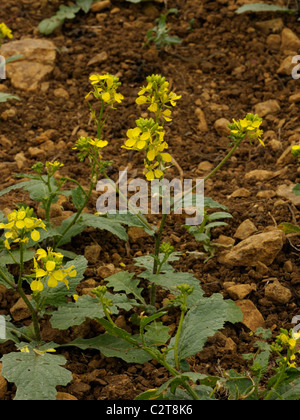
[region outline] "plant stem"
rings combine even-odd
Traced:
[[[281,367],[281,371],[277,380],[273,387],[271,389],[263,400],[270,400],[274,393],[280,385],[285,374],[286,368],[287,370],[287,365],[290,358],[290,352],[288,349],[288,353],[286,359],[282,365]]]
[[[18,281],[17,288],[19,294],[24,301],[29,310],[31,314],[35,333],[35,337],[38,342],[42,341],[41,340],[39,325],[38,320],[37,313],[31,304],[24,291],[22,287],[22,277],[24,269],[24,264],[23,257],[24,251],[23,246],[24,245],[20,244],[20,268]]]
[[[10,281],[0,268],[0,278],[1,276],[3,280],[10,286],[15,289],[16,287],[16,285]]]
[[[182,327],[183,322],[185,313],[186,311],[185,312],[182,308],[181,310],[181,315],[179,325],[176,334],[174,346],[174,354],[175,368],[178,370],[180,370],[180,365],[178,355],[178,345]]]
[[[158,274],[158,263],[159,251],[161,242],[161,238],[164,227],[166,221],[167,213],[163,213],[160,225],[158,232],[155,232],[155,246],[154,257],[153,270],[153,274]],[[156,296],[156,287],[155,283],[152,283],[151,287],[150,296],[150,301],[152,306],[155,306]]]

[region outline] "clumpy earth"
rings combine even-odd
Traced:
[[[251,332],[260,326],[271,329],[275,338],[281,328],[293,328],[292,318],[299,313],[300,285],[299,260],[299,238],[295,235],[278,236],[277,226],[284,222],[299,224],[299,198],[290,194],[291,186],[298,182],[300,173],[296,159],[290,153],[291,144],[298,143],[300,136],[299,113],[300,81],[291,77],[291,58],[300,52],[300,26],[296,16],[265,13],[236,15],[235,11],[240,5],[252,2],[244,0],[171,0],[147,2],[136,5],[126,1],[109,0],[102,10],[79,13],[50,35],[43,36],[37,28],[40,21],[55,14],[61,4],[68,3],[60,0],[5,0],[1,2],[0,20],[13,30],[14,40],[41,39],[53,42],[57,51],[55,58],[38,54],[34,60],[49,67],[38,83],[21,75],[17,81],[8,71],[6,80],[1,80],[0,91],[20,96],[20,101],[13,100],[0,104],[0,147],[1,189],[16,183],[14,175],[21,172],[30,172],[33,163],[58,160],[65,164],[60,173],[88,186],[89,171],[87,165],[79,162],[73,147],[78,135],[95,135],[84,98],[90,89],[88,78],[91,73],[111,73],[117,75],[122,83],[120,90],[126,100],[109,114],[105,135],[110,142],[105,151],[105,158],[113,161],[109,176],[116,180],[128,162],[128,152],[121,148],[128,129],[133,127],[142,110],[134,103],[138,90],[149,74],[158,73],[167,77],[174,91],[182,96],[174,112],[174,118],[167,128],[169,150],[180,166],[186,179],[201,178],[220,162],[229,149],[226,124],[233,119],[244,118],[248,112],[258,113],[264,119],[263,124],[265,146],[244,143],[222,170],[205,184],[205,195],[226,205],[233,218],[228,220],[228,225],[212,230],[212,239],[223,245],[206,264],[201,257],[202,247],[182,226],[184,217],[168,215],[163,239],[170,242],[183,256],[174,265],[177,270],[191,272],[201,283],[206,294],[219,293],[236,301],[244,312],[243,322],[235,325],[226,324],[224,329],[209,340],[202,351],[189,360],[192,371],[218,375],[231,368],[241,372],[247,366],[241,354],[255,351]],[[72,372],[73,380],[67,387],[58,387],[60,399],[101,400],[134,399],[140,392],[160,386],[168,377],[167,371],[154,361],[142,365],[126,363],[119,359],[105,357],[94,350],[82,351],[75,348],[63,348],[59,350],[67,359],[66,368]],[[89,258],[89,264],[79,290],[97,285],[123,262],[129,271],[134,271],[133,258],[153,251],[153,238],[132,231],[127,245],[109,233],[88,228],[66,248]],[[147,31],[155,26],[155,19],[171,8],[178,8],[178,13],[169,15],[167,21],[171,35],[179,37],[182,43],[159,52],[153,45],[144,47]],[[90,321],[65,333],[52,329],[47,319],[42,321],[43,339],[64,342],[80,337],[88,338],[100,333],[102,328]],[[12,211],[19,202],[38,208],[21,189],[0,197],[0,209],[5,212]],[[0,314],[8,315],[19,297],[14,292],[0,287]],[[130,177],[142,177],[143,160],[137,153],[130,161]],[[54,216],[63,218],[75,209],[66,199]],[[173,332],[178,321],[178,315],[175,310],[163,320]],[[7,383],[6,391],[0,399],[7,400],[14,398],[15,386]],[[239,249],[233,248],[245,239],[250,252],[236,255]],[[117,321],[119,326],[129,328],[128,315],[121,313]],[[98,193],[94,192],[87,211],[94,212]],[[168,178],[179,177],[178,167],[168,170]],[[1,354],[13,351],[13,345],[0,345]],[[95,260],[92,246],[98,245],[102,249]],[[230,258],[221,254],[223,250],[231,252]],[[3,49],[13,41],[5,40]],[[278,0],[276,4],[283,6],[286,2]],[[149,217],[150,222],[157,222],[157,218]]]

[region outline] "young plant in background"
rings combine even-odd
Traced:
[[[170,28],[167,27],[167,16],[172,13],[178,14],[178,9],[169,9],[165,14],[161,14],[161,16],[154,21],[158,24],[151,29],[146,33],[147,40],[144,46],[148,46],[151,42],[155,45],[158,50],[164,50],[168,46],[179,44],[182,42],[180,38],[169,35]]]

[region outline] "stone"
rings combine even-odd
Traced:
[[[277,18],[268,20],[263,21],[255,22],[254,27],[266,33],[271,32],[275,33],[277,32],[281,32],[284,26],[284,23],[282,19],[280,18]],[[276,35],[279,36],[281,35]]]
[[[230,267],[237,266],[256,266],[259,261],[267,266],[271,265],[274,260],[283,247],[285,240],[285,236],[283,232],[279,230],[273,230],[271,231],[265,232],[252,236],[242,241],[227,252],[225,251],[220,254],[218,258],[220,263]]]
[[[272,150],[277,151],[282,149],[282,144],[279,140],[275,139],[271,139],[268,143],[268,145],[266,145],[272,149]]]
[[[210,173],[214,167],[212,163],[208,161],[204,161],[199,164],[197,169],[197,173],[201,174],[206,175]]]
[[[253,290],[251,285],[247,284],[238,284],[240,285],[235,285],[228,288],[227,287],[227,291],[230,297],[234,300],[240,300],[244,299],[247,295],[251,293],[252,289]]]
[[[23,151],[18,153],[17,153],[14,158],[15,161],[19,170],[22,168],[27,161],[27,158],[25,156]]]
[[[250,196],[251,194],[251,192],[247,189],[242,187],[237,189],[231,194],[229,198],[246,198]]]
[[[102,249],[100,245],[98,244],[92,244],[92,245],[85,247],[84,255],[90,264],[94,264],[98,262],[99,260],[100,254]]]
[[[113,264],[109,263],[109,264],[101,266],[98,267],[97,271],[97,275],[98,275],[104,279],[114,274],[120,270],[116,268]]]
[[[276,113],[276,112],[280,111],[281,108],[277,100],[272,100],[273,99],[260,103],[256,104],[254,107],[254,113],[260,115],[258,116],[262,118],[265,117],[267,115]]]
[[[282,31],[281,36],[281,49],[284,50],[288,50],[298,52],[300,49],[300,40],[296,34],[290,29],[285,27]]]
[[[294,56],[293,55],[289,55],[282,61],[278,69],[277,70],[277,74],[289,76],[291,76],[293,68],[294,68],[296,64],[292,62]]]
[[[208,126],[206,120],[205,115],[201,108],[200,109],[199,107],[195,109],[195,113],[199,120],[198,127],[199,131],[203,132],[207,132],[208,130]]]
[[[2,363],[0,363],[0,400],[3,400],[5,397],[7,390],[7,382],[5,378],[1,375]]]
[[[253,222],[249,219],[247,219],[241,223],[237,229],[234,235],[235,238],[243,240],[249,237],[256,232],[257,232],[257,229]]]
[[[265,286],[265,297],[273,302],[281,304],[285,304],[289,302],[293,296],[291,291],[287,288],[281,285],[277,278],[271,278],[265,280],[271,282]]]
[[[111,7],[111,3],[110,0],[101,0],[103,1],[98,1],[92,4],[90,10],[93,12],[98,12],[108,8]]]
[[[278,34],[270,34],[267,38],[266,42],[268,47],[272,50],[279,50],[281,46],[281,36]]]
[[[56,88],[53,93],[54,93],[54,96],[58,98],[65,99],[63,100],[68,100],[69,98],[69,94],[64,88],[60,87],[58,88]]]
[[[274,172],[266,170],[259,169],[255,169],[247,173],[244,178],[246,180],[265,181],[267,181],[279,175],[280,173],[280,171]]]
[[[143,229],[139,227],[132,226],[128,228],[128,231],[127,231],[130,242],[135,243],[139,240],[144,238],[148,237],[148,234]]]
[[[94,57],[90,59],[87,65],[90,66],[94,65],[95,64],[103,63],[104,62],[108,59],[108,55],[106,51],[102,51],[94,56]]]
[[[56,398],[56,400],[78,400],[77,398],[69,393],[63,392],[58,392]]]
[[[225,118],[221,118],[217,120],[216,120],[214,124],[214,128],[219,135],[222,136],[226,137],[230,134],[230,130],[228,126],[229,123],[230,125],[230,121]]]
[[[31,314],[23,298],[19,298],[19,300],[11,307],[10,312],[12,316],[12,318],[16,321],[20,321],[25,319],[31,316]],[[31,300],[31,296],[29,295],[27,295],[28,300]]]
[[[257,198],[261,198],[266,199],[272,198],[276,196],[276,192],[272,190],[262,190],[264,191],[259,191],[256,195]]]
[[[27,91],[36,91],[43,80],[53,72],[56,55],[56,48],[53,42],[43,39],[33,39],[28,38],[17,41],[12,41],[1,46],[1,53],[6,59],[13,55],[22,55],[22,57],[16,61],[7,64],[6,69],[6,74],[15,88]]]
[[[243,318],[242,323],[243,324],[249,329],[253,332],[254,332],[259,328],[265,328],[265,322],[263,317],[259,310],[256,307],[251,300],[245,299],[246,300],[241,300],[235,301],[235,303],[241,310],[243,314]]]
[[[298,92],[294,94],[289,97],[289,102],[294,103],[299,103],[300,101],[300,92]]]
[[[286,199],[296,206],[299,207],[300,205],[300,196],[297,195],[292,192],[294,191],[292,191],[295,186],[295,184],[286,185],[284,184],[279,186],[278,187],[276,191],[277,196],[281,197]]]

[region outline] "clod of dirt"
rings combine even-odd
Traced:
[[[281,285],[277,278],[268,279],[270,282],[272,279],[272,282],[268,284],[265,288],[265,297],[273,302],[281,304],[285,304],[289,302],[292,297],[292,292],[287,288]]]

